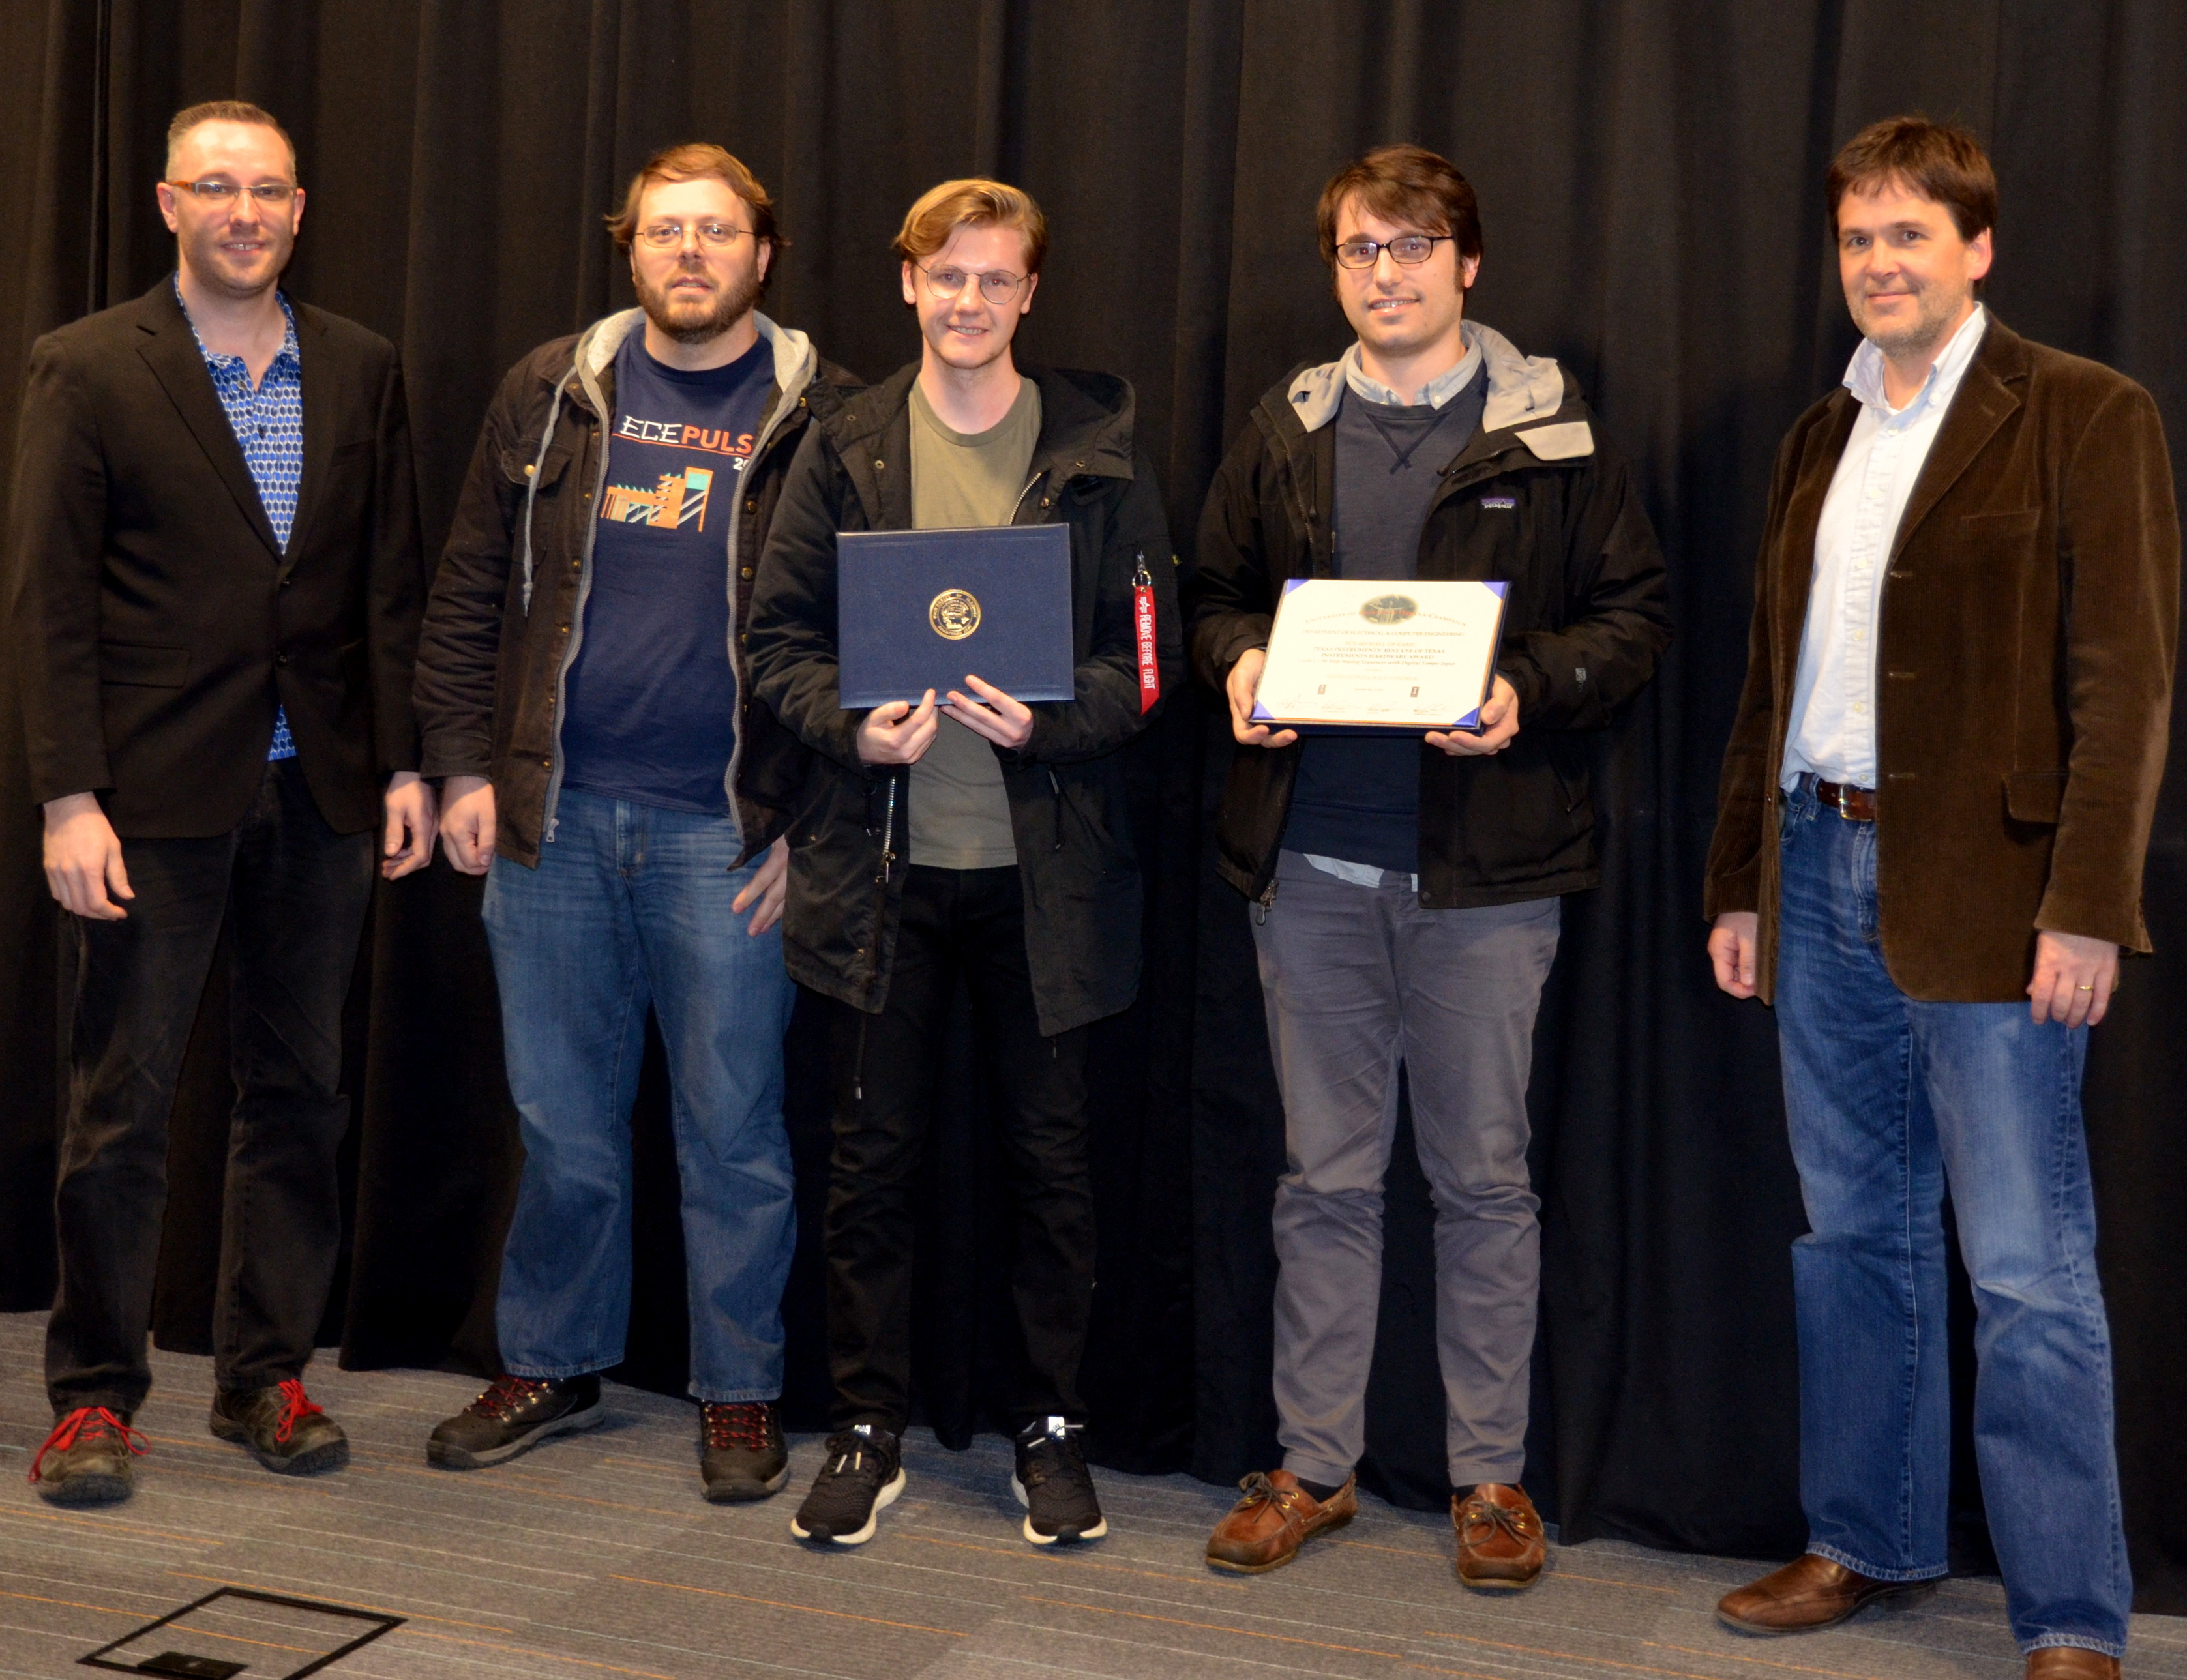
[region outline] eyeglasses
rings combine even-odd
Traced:
[[[1408,267],[1417,266],[1429,260],[1436,244],[1455,237],[1452,235],[1431,236],[1408,233],[1383,243],[1361,238],[1346,242],[1336,246],[1337,262],[1346,268],[1363,269],[1375,267],[1380,252],[1386,250],[1398,264]]]
[[[981,295],[991,304],[1004,305],[1013,301],[1028,277],[998,270],[979,273],[952,266],[930,269],[914,263],[926,278],[929,292],[938,300],[953,299],[960,295],[967,279],[976,279]]]
[[[257,183],[245,188],[229,181],[216,178],[201,178],[193,181],[172,181],[163,183],[176,190],[189,192],[202,202],[216,207],[229,205],[239,194],[246,194],[259,205],[271,208],[285,205],[293,199],[300,189],[293,184],[283,183]]]
[[[711,250],[722,250],[751,232],[718,221],[705,220],[690,225],[702,247]],[[666,250],[683,246],[687,225],[680,222],[663,222],[649,225],[638,233],[638,240],[650,249]]]

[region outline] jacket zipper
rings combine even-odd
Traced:
[[[738,495],[731,501],[727,551],[726,583],[729,598],[727,650],[733,677],[733,717],[735,723],[731,758],[724,773],[724,789],[729,814],[737,829],[736,855],[741,856],[745,846],[745,827],[736,794],[736,774],[747,740],[744,726],[744,677],[738,658],[737,569],[744,502],[751,498],[746,483],[793,406],[793,395],[802,400],[803,390],[811,383],[809,370],[807,379],[796,394],[785,390],[773,413],[767,419],[742,471],[738,474]]]
[[[559,735],[566,713],[566,679],[582,645],[584,611],[593,576],[593,562],[596,522],[592,511],[592,500],[604,486],[609,450],[604,446],[596,447],[593,487],[586,502],[577,595],[572,605],[569,638],[556,678],[549,779],[543,813],[541,843],[553,843],[558,823],[559,796],[565,769]],[[571,373],[582,382],[582,357],[589,347],[590,334],[576,346]],[[595,425],[600,405],[597,387],[585,393],[595,409]],[[554,413],[558,410],[569,375],[556,388]],[[528,494],[537,496],[537,473]],[[531,507],[527,503],[527,529]]]

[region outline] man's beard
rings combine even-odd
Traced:
[[[714,295],[714,306],[701,317],[672,314],[672,295],[667,287],[655,288],[640,274],[632,275],[638,300],[649,321],[671,340],[686,345],[705,344],[722,334],[750,311],[760,295],[761,278],[755,267]],[[669,287],[689,272],[680,268],[670,278]]]
[[[1856,312],[1856,320],[1865,335],[1885,354],[1896,357],[1927,352],[1941,341],[1960,310],[1957,301],[1943,301],[1937,288],[1926,285],[1913,294],[1917,312],[1913,321],[1880,331],[1870,326],[1865,308]]]

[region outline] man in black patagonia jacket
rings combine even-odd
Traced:
[[[496,1301],[502,1375],[475,1403],[431,1432],[428,1458],[454,1469],[501,1464],[551,1435],[603,1421],[599,1372],[622,1361],[632,1290],[630,1124],[649,1003],[661,1026],[673,1093],[690,1333],[689,1391],[700,1402],[700,1477],[709,1500],[756,1500],[782,1486],[788,1463],[775,1405],[784,1377],[781,1299],[794,1240],[793,1176],[784,1113],[783,1040],[793,995],[779,948],[787,824],[807,752],[752,696],[739,654],[757,556],[798,441],[853,382],[754,307],[780,245],[770,197],[740,161],[718,146],[690,143],[660,152],[638,171],[608,229],[627,256],[640,305],[543,346],[510,370],[489,409],[427,610],[416,679],[426,774],[447,778],[446,851],[457,870],[488,876],[482,906],[502,1008],[505,1058],[526,1155]]]
[[[1261,400],[1212,486],[1200,532],[1190,646],[1201,679],[1227,694],[1238,744],[1217,825],[1218,869],[1249,899],[1273,1055],[1285,1109],[1287,1169],[1276,1188],[1275,1388],[1284,1465],[1252,1477],[1206,1548],[1211,1565],[1250,1573],[1273,1567],[1352,1514],[1380,1288],[1383,1180],[1394,1132],[1398,1065],[1408,1071],[1418,1148],[1436,1205],[1436,1312],[1459,1576],[1472,1587],[1524,1587],[1546,1559],[1542,1524],[1521,1486],[1539,1266],[1526,1104],[1533,1021],[1560,933],[1560,896],[1597,885],[1584,734],[1603,728],[1648,682],[1671,635],[1659,548],[1623,463],[1606,449],[1570,375],[1463,317],[1483,248],[1474,192],[1448,161],[1414,146],[1373,151],[1331,178],[1318,205],[1319,244],[1358,342],[1335,363],[1302,367]],[[1498,666],[1477,733],[1300,737],[1250,721],[1275,607],[1287,578],[1503,580],[1510,584]]]
[[[1141,732],[1183,671],[1170,548],[1159,491],[1134,435],[1131,388],[1104,374],[1017,369],[1009,343],[1037,284],[1046,227],[1031,197],[998,182],[961,179],[935,187],[911,208],[898,238],[902,295],[918,312],[923,358],[818,422],[801,445],[762,562],[748,652],[760,694],[815,751],[792,845],[784,947],[794,978],[836,1002],[836,1107],[825,1238],[835,1436],[792,1531],[812,1541],[861,1544],[903,1485],[898,1440],[907,1421],[916,1183],[945,1020],[959,975],[967,979],[1010,1162],[1017,1205],[1014,1293],[1021,1334],[1009,1402],[1018,1425],[1015,1485],[1033,1544],[1098,1537],[1106,1530],[1077,1436],[1085,1415],[1077,1382],[1090,1316],[1094,1250],[1086,1121],[1087,1025],[1129,1006],[1138,984],[1142,903],[1116,750]],[[837,532],[1048,523],[1071,527],[1075,697],[1026,705],[970,673],[948,695],[849,711],[838,704]],[[1143,673],[1133,625],[1135,576],[1154,599],[1155,648]]]

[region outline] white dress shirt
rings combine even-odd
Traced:
[[[1885,359],[1873,343],[1864,339],[1850,362],[1843,383],[1861,405],[1819,515],[1813,581],[1796,677],[1780,784],[1789,790],[1803,771],[1832,782],[1872,789],[1877,785],[1875,712],[1876,655],[1884,574],[1902,517],[1946,413],[1980,343],[1987,317],[1979,304],[1936,359],[1919,391],[1903,409],[1892,410],[1885,396]]]

